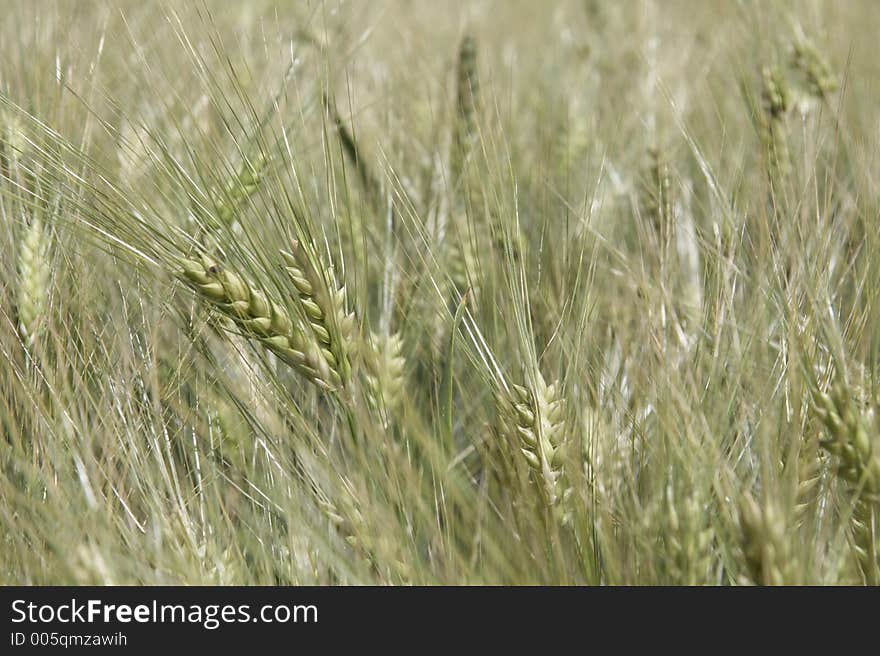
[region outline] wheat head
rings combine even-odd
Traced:
[[[336,285],[331,267],[318,269],[309,259],[301,243],[295,239],[290,251],[281,251],[286,264],[286,270],[296,292],[296,297],[306,319],[308,327],[318,344],[320,353],[328,368],[336,372],[342,381],[348,380],[351,369],[351,360],[355,353],[355,315],[346,311],[346,296],[345,287]]]
[[[48,236],[39,217],[34,213],[23,238],[19,258],[19,282],[18,309],[19,329],[29,344],[33,344],[43,324],[50,277],[50,270],[48,264]]]
[[[741,547],[748,574],[741,582],[757,585],[789,585],[796,583],[795,574],[798,570],[789,538],[788,528],[784,516],[773,502],[767,502],[760,506],[750,493],[742,494],[739,505],[739,520],[741,536]]]
[[[548,504],[553,505],[562,497],[561,483],[564,448],[563,402],[556,384],[547,384],[539,373],[537,379],[537,389],[533,391],[520,385],[512,385],[509,392],[499,392],[495,400],[503,434],[519,445],[519,450],[532,471]]]
[[[856,402],[844,384],[837,384],[830,394],[818,393],[815,398],[814,411],[828,429],[829,438],[820,442],[820,446],[839,459],[836,473],[846,484],[853,502],[852,525],[852,543],[858,565],[867,582],[872,585],[880,585],[880,432],[865,419]]]
[[[788,174],[791,164],[788,143],[788,134],[786,120],[787,114],[791,106],[791,96],[784,76],[778,67],[765,66],[762,71],[762,89],[761,98],[763,111],[761,118],[761,138],[767,160],[768,172],[771,184],[777,185]]]
[[[402,354],[403,340],[399,333],[385,334],[372,333],[369,342],[364,348],[363,360],[367,387],[370,393],[370,398],[382,414],[385,425],[389,423],[388,414],[398,407],[403,397],[405,359]]]
[[[806,81],[808,92],[816,98],[824,100],[838,88],[838,82],[832,72],[830,66],[825,58],[812,41],[802,35],[794,41],[792,48],[792,65],[795,70],[801,73]]]
[[[238,216],[242,208],[258,189],[268,167],[268,158],[261,152],[252,160],[245,159],[237,172],[222,189],[214,193],[215,210],[220,221],[225,224],[231,224]]]
[[[342,380],[339,371],[330,365],[322,353],[319,345],[305,329],[294,322],[287,311],[278,303],[268,298],[266,294],[254,288],[235,272],[225,267],[207,255],[202,255],[199,260],[183,259],[180,266],[183,279],[201,295],[235,323],[243,334],[256,340],[319,387],[330,390],[341,388]]]

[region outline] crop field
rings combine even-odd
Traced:
[[[0,26],[0,584],[414,585],[880,585],[880,58],[876,57],[880,4],[869,0],[473,1],[142,2],[7,0]]]

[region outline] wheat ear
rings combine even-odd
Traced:
[[[243,334],[256,340],[319,387],[330,390],[338,389],[343,384],[338,370],[331,366],[323,355],[318,344],[304,328],[295,324],[285,309],[278,303],[268,298],[266,294],[252,287],[243,278],[206,255],[202,255],[199,260],[185,259],[181,261],[181,272],[184,280],[225,315],[233,321]]]
[[[297,298],[308,324],[309,329],[319,345],[319,352],[329,368],[335,372],[343,382],[349,378],[351,367],[351,359],[355,352],[355,314],[346,312],[346,294],[344,286],[336,286],[332,268],[323,268],[319,271],[309,259],[301,243],[295,239],[290,251],[281,251],[285,260],[287,272],[297,293]]]
[[[542,376],[537,374],[537,388],[534,392],[526,387],[513,385],[508,392],[499,392],[496,399],[497,408],[503,434],[520,445],[519,449],[532,471],[548,504],[553,505],[561,498],[561,484],[564,444],[563,403],[556,384],[546,384]]]
[[[647,178],[644,185],[643,194],[643,205],[647,214],[652,220],[656,230],[664,247],[669,243],[674,222],[673,211],[672,183],[669,165],[660,147],[653,147],[648,150],[649,165]]]
[[[458,50],[457,75],[457,119],[456,136],[457,146],[464,151],[468,149],[476,133],[476,119],[479,108],[479,82],[477,70],[477,44],[475,38],[467,33],[462,39]]]
[[[813,513],[816,506],[822,475],[822,471],[819,456],[819,441],[817,436],[814,432],[811,436],[806,434],[798,452],[796,490],[794,512],[799,525],[804,524]]]
[[[666,511],[665,516],[667,529],[663,531],[666,536],[673,579],[677,583],[685,585],[697,585],[705,582],[711,568],[712,558],[712,545],[715,534],[700,506],[699,499],[696,495],[680,492],[677,496],[670,484],[666,491]]]
[[[778,185],[788,173],[790,168],[790,157],[788,147],[788,138],[786,122],[786,116],[791,104],[790,95],[786,81],[780,70],[775,67],[765,67],[762,71],[762,114],[761,137],[767,158],[768,174],[772,185]]]
[[[245,158],[236,174],[230,179],[222,190],[215,192],[214,200],[217,216],[223,224],[231,224],[238,216],[245,203],[251,198],[258,188],[268,167],[268,159],[261,151],[252,161]]]
[[[802,35],[795,40],[792,46],[792,66],[803,75],[807,83],[807,89],[812,96],[825,101],[838,87],[838,83],[827,61],[811,41]]]
[[[34,343],[43,322],[49,283],[50,270],[48,264],[48,241],[41,220],[33,214],[21,244],[19,259],[19,274],[18,315],[20,331],[30,344]]]
[[[0,156],[13,160],[28,150],[28,142],[23,125],[17,114],[7,109],[0,109],[0,151]]]
[[[841,384],[835,387],[830,394],[818,393],[815,399],[815,412],[825,425],[831,437],[820,442],[821,446],[838,459],[837,475],[846,482],[853,502],[852,525],[852,543],[858,565],[868,585],[880,585],[880,438],[875,427],[869,426],[846,387]]]
[[[363,357],[366,384],[377,407],[383,415],[383,421],[387,427],[388,421],[387,415],[399,405],[403,397],[405,359],[402,354],[403,340],[398,333],[384,335],[373,333]]]
[[[333,123],[339,141],[345,155],[353,164],[363,187],[372,203],[378,202],[382,196],[382,190],[380,182],[374,175],[364,158],[352,131],[346,125],[334,101],[329,95],[324,94],[323,99],[324,105],[330,119]]]
[[[741,497],[739,507],[739,520],[741,535],[741,546],[748,574],[741,582],[759,585],[784,585],[796,583],[794,578],[798,568],[788,539],[786,522],[783,515],[773,503],[758,504],[751,494],[746,493]]]
[[[470,287],[475,294],[479,285],[476,279],[479,271],[478,258],[474,246],[482,236],[471,231],[483,232],[484,225],[481,221],[468,225],[466,209],[468,194],[477,191],[476,186],[467,186],[464,174],[477,132],[477,120],[479,109],[479,82],[477,70],[477,43],[472,35],[466,33],[459,45],[456,72],[456,109],[452,132],[453,139],[450,162],[450,176],[452,187],[457,193],[452,206],[452,221],[450,229],[446,230],[446,257],[451,280],[461,292]]]
[[[457,216],[455,222],[457,230],[449,241],[448,262],[449,277],[460,293],[470,289],[472,295],[476,298],[480,294],[483,265],[478,251],[479,245],[489,243],[484,221],[476,221],[469,225],[464,216]]]
[[[358,551],[371,567],[378,569],[387,568],[389,573],[404,583],[412,581],[412,572],[401,556],[400,543],[385,534],[377,534],[358,507],[350,482],[343,478],[339,496],[334,501],[319,491],[317,500],[318,506],[349,546]]]

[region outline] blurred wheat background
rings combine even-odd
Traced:
[[[389,2],[21,2],[4,2],[0,69],[0,582],[11,584],[880,584],[880,330],[880,159],[880,61],[875,55],[880,3],[865,1]]]

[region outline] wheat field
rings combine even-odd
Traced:
[[[402,2],[97,2],[13,0],[0,24],[0,582],[6,584],[293,584],[880,585],[880,89],[876,41],[880,4],[852,1]]]

